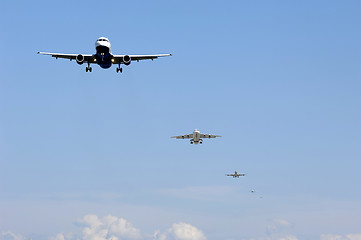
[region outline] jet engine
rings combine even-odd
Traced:
[[[125,55],[123,58],[123,62],[125,65],[129,65],[131,62],[131,57],[129,55]]]
[[[82,64],[84,63],[84,56],[80,54],[76,56],[76,62],[81,65]]]

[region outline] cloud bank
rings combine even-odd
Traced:
[[[77,239],[86,240],[143,240],[147,239],[164,240],[206,240],[206,238],[202,231],[191,225],[183,222],[173,224],[169,229],[162,231],[157,230],[152,234],[142,234],[140,230],[135,227],[129,222],[123,218],[119,218],[115,216],[110,215],[100,218],[96,215],[90,214],[77,221],[83,227],[81,237],[74,237],[74,234],[68,234],[60,233],[49,239],[52,240],[79,240]],[[25,240],[23,239],[8,239],[11,240]]]
[[[93,214],[89,214],[77,221],[82,227],[81,233],[60,233],[55,236],[48,238],[50,240],[151,240],[149,239],[158,240],[207,240],[207,239],[203,232],[190,224],[182,222],[175,223],[169,228],[163,231],[157,230],[152,234],[145,234],[135,227],[129,222],[123,218],[110,215],[101,218]],[[285,220],[281,219],[273,219],[267,228],[267,233],[265,237],[252,238],[248,240],[300,240],[297,236],[288,233],[287,229],[291,228],[292,224]],[[356,234],[348,234],[344,235],[332,234],[322,234],[319,239],[322,240],[361,240],[361,233]],[[0,240],[22,240],[29,239],[22,235],[14,233],[10,231],[3,231],[0,236]]]

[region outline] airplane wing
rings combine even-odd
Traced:
[[[76,57],[80,54],[70,54],[54,53],[42,52],[38,52],[38,54],[49,55],[56,58],[56,59],[61,58],[72,60],[77,58]],[[93,55],[89,54],[85,54],[84,56],[82,53],[82,55],[84,58],[84,62],[95,63],[96,63],[96,60]]]
[[[204,134],[200,134],[200,138],[211,138],[222,137],[220,135],[216,135]]]
[[[170,138],[182,139],[186,139],[193,138],[193,134],[187,134],[189,135],[186,135],[174,136]]]
[[[112,63],[113,62],[115,64],[121,64],[123,63],[123,59],[125,56],[129,56],[131,61],[137,61],[150,59],[152,60],[156,59],[160,57],[172,56],[172,54],[158,54],[154,55],[113,55]]]
[[[226,174],[226,176],[236,176],[233,174]]]

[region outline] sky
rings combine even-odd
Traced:
[[[0,240],[131,240],[135,239],[180,240],[361,240],[361,112],[361,2],[328,0],[310,1],[143,1],[0,1],[1,10],[0,21],[1,52],[0,63]],[[38,51],[91,54],[95,52],[95,40],[102,36],[109,37],[113,54],[146,54],[173,53],[171,57],[132,63],[123,67],[123,73],[115,73],[116,66],[105,70],[94,64],[92,73],[85,72],[86,65],[36,54]],[[203,145],[191,145],[188,140],[175,140],[171,136],[191,133],[196,128],[203,133],[223,135],[216,139],[205,139]],[[224,175],[236,170],[247,175],[238,179],[228,178]]]

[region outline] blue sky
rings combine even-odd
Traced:
[[[92,229],[93,223],[99,221],[107,230],[109,215],[125,220],[138,230],[128,228],[129,235],[106,235],[105,239],[152,239],[153,233],[159,231],[155,239],[243,239],[342,239],[361,239],[361,178],[359,172],[361,165],[361,95],[361,3],[357,1],[230,1],[226,2],[192,1],[173,2],[165,1],[110,2],[106,4],[98,1],[0,1],[2,12],[0,16],[1,47],[0,70],[0,225],[0,239],[84,239],[99,240],[95,236],[101,229]],[[37,51],[72,53],[94,53],[94,41],[101,36],[110,38],[113,54],[142,54],[173,53],[172,57],[134,63],[123,68],[123,74],[116,74],[114,66],[106,71],[95,65],[92,73],[85,73],[85,66],[64,60],[37,55]],[[220,139],[205,140],[202,146],[191,146],[188,141],[169,139],[170,136],[190,133],[196,128],[206,133],[223,135]],[[248,174],[240,179],[227,179],[224,174],[235,170]],[[193,236],[182,236],[177,229],[189,229]],[[92,235],[83,234],[87,226],[93,230]]]

